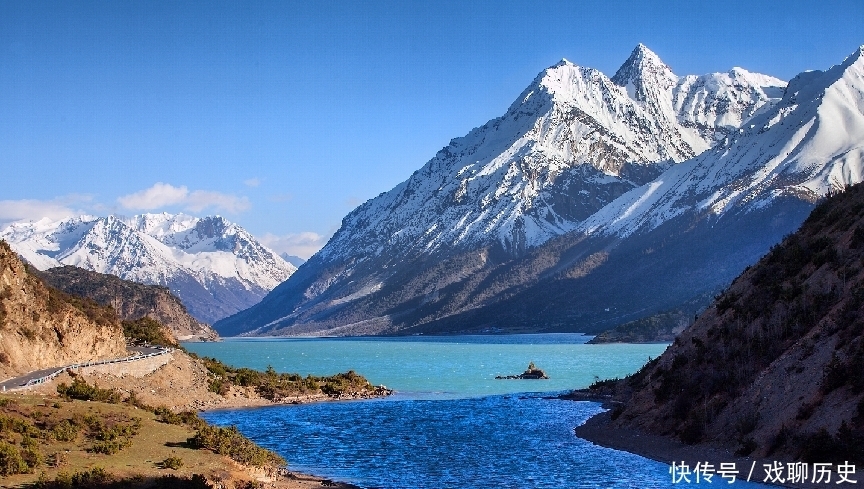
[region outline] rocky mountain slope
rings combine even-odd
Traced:
[[[47,269],[36,274],[50,286],[72,295],[89,298],[101,305],[112,307],[121,320],[136,320],[143,317],[149,317],[167,327],[173,337],[179,341],[215,340],[219,336],[209,325],[202,323],[189,315],[184,305],[167,287],[155,285],[145,285],[121,279],[113,275],[89,271],[78,267],[68,265]]]
[[[124,356],[126,352],[125,339],[119,322],[110,310],[101,307],[92,302],[73,297],[43,284],[41,280],[27,272],[27,268],[7,244],[0,239],[0,377],[5,378],[43,368],[91,360]]]
[[[804,220],[818,198],[830,190],[861,181],[864,115],[861,49],[827,72],[804,72],[788,84],[737,68],[725,74],[678,77],[644,46],[639,46],[614,77],[564,62],[543,71],[503,116],[454,141],[402,184],[355,209],[326,246],[258,305],[213,325],[224,334],[357,334],[482,331],[487,330],[596,332],[661,311],[679,309],[690,315]]]
[[[217,325],[227,334],[239,333],[245,325],[324,330],[363,322],[370,332],[403,327],[385,308],[337,318],[343,305],[376,295],[374,302],[398,306],[439,300],[434,294],[481,270],[524,255],[529,250],[577,228],[588,217],[624,193],[652,180],[672,165],[699,154],[762,109],[775,103],[786,83],[737,69],[729,73],[679,78],[652,52],[640,44],[612,79],[594,69],[579,67],[565,60],[541,72],[502,116],[453,141],[404,183],[357,208],[343,220],[343,224],[328,244],[303,267],[303,273],[284,284],[266,303]],[[447,259],[451,266],[445,274],[436,266]],[[424,282],[409,286],[408,280]]]
[[[627,407],[613,411],[613,425],[674,437],[690,444],[707,441],[733,449],[741,455],[801,459],[811,462],[864,462],[864,308],[864,186],[858,184],[818,205],[796,234],[790,235],[732,283],[691,327],[685,330],[662,355],[631,377],[612,385]],[[609,389],[609,385],[595,385],[595,390]]]
[[[824,72],[805,72],[791,81],[781,100],[750,119],[747,126],[697,157],[674,166],[650,183],[626,193],[584,221],[577,230],[547,243],[514,262],[499,266],[500,272],[473,274],[460,290],[463,303],[452,301],[456,314],[432,316],[422,328],[433,331],[457,331],[470,325],[488,325],[596,332],[664,310],[678,309],[693,314],[713,295],[789,233],[793,232],[811,211],[816,200],[830,192],[861,181],[864,170],[864,58],[861,47],[841,63]]]
[[[167,286],[180,299],[192,315],[200,321],[209,323],[255,304],[278,284],[290,276],[296,268],[262,245],[241,227],[218,216],[200,218],[162,213],[137,215],[131,218],[83,216],[56,221],[45,219],[39,221],[13,223],[0,230],[0,238],[6,239],[13,248],[36,268],[43,270],[64,265],[71,265],[141,283]]]

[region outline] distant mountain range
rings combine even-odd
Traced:
[[[0,230],[0,238],[5,239],[17,253],[39,270],[67,265],[71,265],[141,283],[167,286],[180,299],[196,319],[208,324],[253,305],[295,271],[295,267],[261,244],[243,228],[218,216],[201,218],[163,213],[139,215],[127,218],[112,215],[105,217],[83,216],[56,221],[48,219],[13,223]]]
[[[286,252],[283,252],[278,255],[281,257],[287,262],[293,265],[298,268],[307,261],[299,256],[291,255]]]
[[[796,229],[823,195],[861,180],[864,158],[864,61],[861,48],[831,70],[804,72],[789,82],[735,68],[726,73],[679,77],[645,46],[639,45],[613,77],[563,61],[541,72],[503,115],[455,140],[401,184],[353,210],[327,245],[257,305],[214,324],[219,334],[392,334],[494,331],[598,331],[660,311],[707,305],[709,298],[786,235]]]

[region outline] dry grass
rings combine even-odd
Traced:
[[[6,406],[0,407],[0,412],[4,416],[32,423],[34,427],[44,433],[48,433],[51,427],[64,420],[100,419],[107,425],[118,421],[140,419],[140,427],[131,438],[131,445],[111,455],[92,452],[93,442],[84,428],[72,442],[57,441],[55,436],[34,437],[35,447],[44,457],[45,461],[34,468],[33,473],[8,476],[3,479],[3,486],[13,487],[35,482],[41,477],[53,480],[62,473],[72,473],[99,467],[116,477],[146,479],[170,474],[181,477],[202,474],[212,479],[244,478],[245,470],[227,457],[188,447],[186,441],[196,433],[190,426],[161,423],[153,413],[125,404],[111,404],[87,401],[69,401],[33,396],[4,396],[0,399],[10,399]],[[24,437],[7,429],[1,436],[15,446],[19,446]],[[165,469],[163,461],[173,458],[182,460],[182,466],[175,469]]]

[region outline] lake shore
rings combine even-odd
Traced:
[[[766,473],[765,464],[781,463],[785,473],[786,463],[790,461],[783,459],[773,460],[738,456],[731,450],[707,444],[688,445],[669,437],[650,434],[637,430],[615,426],[611,417],[611,411],[606,410],[590,418],[583,424],[573,429],[576,436],[599,446],[627,452],[670,465],[674,462],[679,465],[683,463],[693,469],[697,464],[712,463],[715,471],[720,470],[720,463],[734,463],[737,470],[739,480],[747,480],[749,473],[751,482],[763,483]],[[812,489],[826,486],[811,483],[799,484],[784,483],[786,484],[770,484],[775,486],[805,489]],[[580,401],[604,402],[603,399],[590,399],[589,395],[572,396],[572,392],[559,398]],[[720,475],[715,475],[716,479],[720,479]]]
[[[378,390],[354,392],[333,396],[318,392],[310,392],[271,400],[260,395],[254,387],[233,386],[224,394],[216,394],[208,389],[209,374],[202,364],[183,352],[176,351],[162,356],[126,364],[114,364],[76,369],[75,373],[65,372],[47,382],[29,388],[7,393],[7,397],[24,399],[36,396],[58,400],[57,386],[62,383],[70,385],[76,377],[101,388],[115,389],[125,397],[134,394],[138,400],[145,404],[157,407],[164,406],[176,412],[187,411],[210,411],[270,407],[285,405],[344,401],[384,397],[391,392]],[[249,468],[243,468],[258,480],[266,482],[266,487],[282,489],[306,489],[322,487],[333,487],[341,489],[362,489],[355,485],[330,480],[319,476],[285,470],[278,474],[258,472]],[[29,480],[25,475],[21,480]]]

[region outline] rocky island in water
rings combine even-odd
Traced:
[[[494,377],[497,379],[549,379],[546,373],[542,370],[536,367],[534,363],[530,362],[527,369],[523,373],[518,375],[498,376]]]

